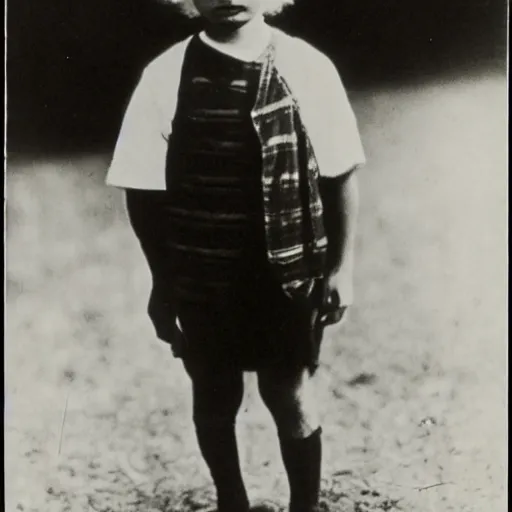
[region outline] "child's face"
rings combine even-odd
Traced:
[[[262,13],[264,0],[194,0],[194,5],[202,17],[210,23],[218,25],[224,25],[238,27],[243,25],[250,21],[256,16]]]

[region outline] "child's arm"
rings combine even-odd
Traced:
[[[320,177],[320,191],[324,209],[324,221],[328,242],[326,265],[325,293],[323,297],[329,297],[334,290],[339,294],[340,302],[339,307],[347,307],[353,303],[353,277],[354,255],[359,198],[356,172],[352,171],[336,177]]]
[[[172,283],[171,278],[166,271],[167,266],[165,260],[167,253],[161,235],[162,231],[158,226],[159,218],[159,205],[164,199],[164,192],[142,190],[126,189],[126,204],[130,222],[137,237],[150,268],[153,282],[153,286],[148,306],[148,314],[154,326],[158,338],[171,345],[177,355],[184,337],[177,325],[177,316],[172,295]]]

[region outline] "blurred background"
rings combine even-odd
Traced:
[[[103,149],[112,148],[124,107],[141,70],[148,60],[195,28],[196,23],[184,19],[158,0],[89,0],[78,2],[66,0],[17,0],[8,2],[7,28],[8,32],[8,149],[10,153]],[[505,67],[506,40],[506,0],[342,0],[297,0],[296,6],[275,19],[275,24],[306,39],[329,55],[338,67],[348,88],[353,89],[392,82],[423,81],[442,72],[466,71],[480,66]]]
[[[314,44],[336,62],[357,117],[368,163],[360,172],[361,207],[356,251],[355,302],[344,325],[326,332],[318,377],[320,413],[325,435],[324,498],[337,511],[502,512],[506,510],[508,288],[508,209],[506,37],[507,4],[500,0],[296,0],[296,7],[283,13],[274,23]],[[150,58],[199,27],[156,0],[9,0],[8,5],[7,105],[8,109],[6,203],[5,424],[6,510],[62,512],[187,512],[212,509],[208,474],[199,457],[191,419],[190,385],[180,362],[157,340],[146,313],[150,275],[126,216],[122,192],[103,183],[125,107],[141,71]],[[250,377],[239,421],[242,461],[251,497],[272,499],[284,506],[287,489],[273,426]]]

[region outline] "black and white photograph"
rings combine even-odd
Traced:
[[[11,512],[503,512],[508,508],[508,2],[502,0],[119,0],[5,0],[4,273],[4,510]]]

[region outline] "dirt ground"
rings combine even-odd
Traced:
[[[332,511],[505,512],[507,369],[507,244],[506,79],[489,75],[399,89],[361,92],[353,96],[369,162],[361,174],[361,218],[357,253],[356,302],[345,325],[326,333],[318,379],[318,395],[325,435],[324,500]],[[5,368],[5,445],[6,511],[37,512],[161,512],[210,510],[212,505],[210,483],[194,441],[188,381],[180,364],[154,336],[145,312],[150,280],[138,245],[128,226],[120,192],[102,186],[108,158],[95,156],[12,162],[7,179],[7,282]],[[247,391],[238,426],[243,464],[251,498],[286,506],[287,489],[274,429],[247,375]]]

